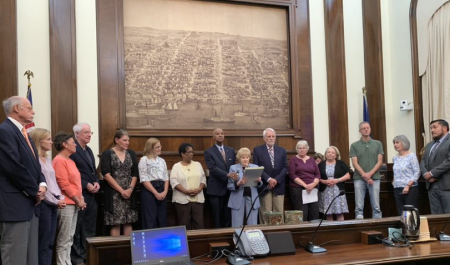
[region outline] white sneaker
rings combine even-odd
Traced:
[[[364,219],[363,215],[357,215],[356,218],[356,220],[360,220]]]

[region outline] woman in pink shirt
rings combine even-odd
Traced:
[[[53,161],[53,166],[55,171],[57,183],[65,198],[66,207],[58,210],[58,231],[56,241],[56,257],[57,265],[71,265],[70,253],[76,226],[78,210],[83,210],[86,208],[86,204],[82,195],[81,177],[76,165],[69,157],[72,154],[76,152],[76,145],[72,134],[60,132],[55,136],[54,143],[55,149],[59,152]]]

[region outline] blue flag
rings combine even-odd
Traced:
[[[31,88],[31,84],[29,83],[28,82],[27,98],[30,102],[31,106],[33,106],[32,97]],[[26,125],[25,126],[26,131],[29,133],[35,128],[35,124],[36,123],[32,122]]]
[[[363,121],[368,122],[370,123],[370,119],[368,107],[367,98],[365,93],[363,93]]]

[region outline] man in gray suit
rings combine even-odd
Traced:
[[[432,136],[434,140],[426,145],[424,155],[420,165],[422,174],[426,181],[426,186],[428,193],[431,211],[432,214],[439,214],[450,213],[450,157],[449,159],[450,151],[450,144],[448,130],[449,132],[449,125],[447,121],[440,119],[439,120],[435,120],[430,123],[430,128]]]

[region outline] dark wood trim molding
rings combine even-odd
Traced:
[[[18,73],[17,50],[17,11],[16,0],[0,0],[0,48],[0,79],[2,83],[0,91],[0,101],[18,94]],[[2,110],[0,113],[0,120],[3,121],[6,117]]]
[[[416,153],[421,160],[420,151],[425,145],[423,135],[424,131],[423,110],[422,93],[421,78],[419,75],[418,49],[417,30],[417,18],[416,14],[417,6],[419,0],[412,0],[410,6],[410,31],[411,51],[412,71],[413,85],[414,109],[415,131],[415,135]]]
[[[49,0],[49,6],[50,28],[50,73],[51,95],[51,107],[52,117],[51,126],[54,133],[61,131],[72,132],[72,127],[77,121],[77,86],[76,51],[75,13],[75,0]]]
[[[363,22],[364,49],[365,79],[372,132],[373,138],[380,141],[383,145],[384,150],[387,150],[386,131],[385,105],[384,88],[383,62],[382,41],[381,13],[380,6],[380,0],[362,0]],[[384,155],[384,163],[388,158]]]
[[[325,39],[326,51],[327,73],[329,129],[329,133],[330,145],[334,145],[338,147],[340,151],[342,160],[349,162],[348,112],[347,103],[346,75],[345,54],[344,26],[343,15],[343,0],[324,0]]]

